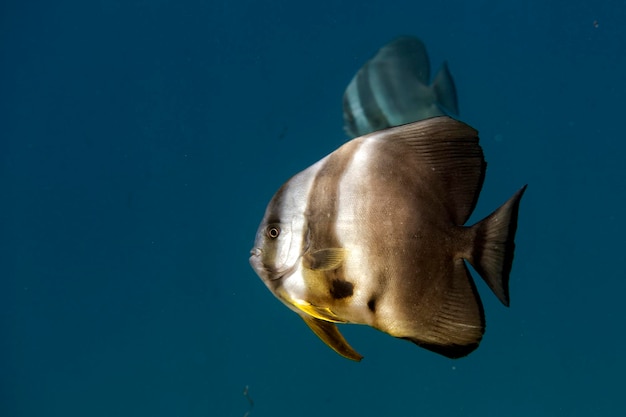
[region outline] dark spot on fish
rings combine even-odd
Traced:
[[[371,298],[368,302],[367,305],[370,311],[374,313],[375,313],[376,309],[376,300],[375,298]]]
[[[342,280],[332,280],[330,288],[330,295],[335,299],[341,299],[349,297],[353,295],[354,285],[350,282]]]

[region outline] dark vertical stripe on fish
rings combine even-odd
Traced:
[[[370,65],[366,64],[359,73],[356,79],[357,83],[356,87],[359,102],[363,112],[362,116],[366,122],[369,122],[371,131],[377,131],[389,127],[390,124],[386,116],[381,109],[372,90],[371,84]]]
[[[339,195],[339,188],[343,175],[362,141],[357,140],[348,143],[339,150],[331,154],[315,176],[307,204],[306,214],[307,220],[307,232],[303,234],[305,241],[303,247],[307,247],[313,254],[317,251],[332,248],[340,248],[341,244],[336,232],[336,226],[338,214]],[[345,298],[353,292],[353,284],[345,282],[343,267],[341,266],[334,270],[324,272],[327,280],[325,284],[331,296],[336,299]],[[346,292],[349,287],[349,294]],[[343,289],[338,292],[338,288]]]

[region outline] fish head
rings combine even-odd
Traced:
[[[291,274],[295,268],[300,257],[300,251],[296,241],[293,222],[289,221],[282,221],[275,219],[271,221],[264,218],[260,225],[256,235],[255,242],[250,254],[250,263],[255,271],[270,288],[274,288],[276,284],[270,285],[270,283],[280,280]]]
[[[303,182],[305,179],[301,173],[290,180],[278,190],[268,205],[263,219],[258,227],[253,248],[250,253],[250,264],[269,289],[275,294],[286,278],[292,275],[298,268],[302,255],[308,249],[305,212],[307,199]]]

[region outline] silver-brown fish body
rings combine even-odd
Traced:
[[[489,216],[473,226],[463,226],[474,209],[484,178],[485,165],[476,130],[447,116],[426,120],[385,130],[354,139],[291,179],[281,187],[270,202],[257,232],[250,259],[252,266],[273,294],[299,315],[320,338],[341,355],[358,361],[362,358],[345,340],[334,323],[365,324],[449,357],[463,357],[476,348],[484,333],[484,319],[481,301],[464,261],[471,264],[504,304],[508,305],[508,279],[512,263],[519,202],[525,187]]]
[[[351,138],[387,128],[446,114],[459,115],[456,88],[445,61],[430,85],[430,64],[425,45],[416,37],[400,37],[381,48],[376,55],[362,66],[350,82],[343,96],[344,129]]]

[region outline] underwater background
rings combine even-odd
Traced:
[[[343,1],[315,2],[273,1],[8,1],[0,7],[0,416],[275,416],[626,416],[624,388],[626,361],[624,245],[626,188],[624,108],[626,86],[626,2],[617,0],[585,1]],[[446,59],[457,85],[461,119],[479,130],[488,166],[486,180],[472,222],[481,219],[524,184],[530,184],[520,208],[516,255],[510,282],[511,307],[503,307],[480,279],[476,280],[485,308],[488,329],[479,349],[466,358],[450,360],[364,326],[341,326],[342,333],[366,359],[356,364],[334,353],[268,291],[247,262],[255,233],[269,199],[284,181],[344,143],[341,97],[352,76],[381,46],[399,35],[417,35],[428,47],[433,74]]]

